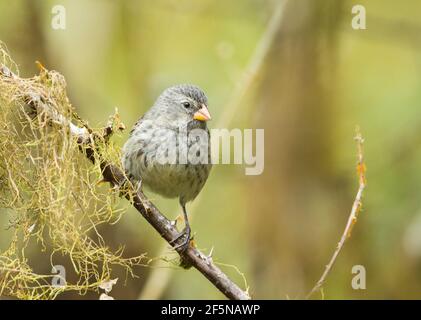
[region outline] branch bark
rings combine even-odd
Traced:
[[[82,128],[75,125],[71,120],[66,118],[52,107],[54,101],[45,96],[37,90],[31,90],[31,88],[22,84],[25,80],[14,74],[10,69],[5,66],[0,66],[0,81],[15,81],[17,89],[19,90],[19,97],[33,109],[36,114],[41,114],[48,117],[51,123],[63,127],[68,128],[71,134],[76,137],[80,150],[91,162],[100,166],[104,181],[108,182],[114,187],[122,188],[121,196],[129,200],[136,209],[161,236],[166,241],[173,247],[177,246],[178,242],[170,243],[180,234],[173,222],[166,218],[159,210],[142,192],[135,189],[122,170],[116,165],[107,161],[101,153],[98,147],[99,138],[106,141],[110,137],[113,132],[112,125],[108,125],[104,130],[102,134],[95,133],[86,125]],[[202,274],[229,299],[240,300],[247,300],[251,299],[247,291],[243,290],[233,282],[213,263],[212,258],[207,256],[196,248],[191,246],[184,252],[177,250],[182,262],[182,266],[187,267],[193,266]],[[49,72],[42,67],[41,72]]]

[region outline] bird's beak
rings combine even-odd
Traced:
[[[211,120],[211,116],[206,105],[202,104],[202,105],[201,109],[194,113],[193,118],[196,120],[203,121],[205,122]]]

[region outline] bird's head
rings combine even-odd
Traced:
[[[211,116],[208,109],[208,103],[206,95],[198,86],[187,84],[173,86],[167,89],[159,96],[154,106],[155,111],[158,112],[160,117],[172,123],[170,125],[183,126],[193,122],[197,126],[204,126],[207,121],[211,120]]]

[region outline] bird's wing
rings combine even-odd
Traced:
[[[145,116],[146,115],[144,115],[140,117],[133,126],[130,132],[130,136],[132,136],[132,134],[135,129],[138,125],[143,119]]]

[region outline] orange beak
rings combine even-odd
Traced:
[[[193,118],[196,120],[203,121],[207,121],[211,120],[211,116],[206,105],[202,104],[202,105],[201,109],[194,113]]]

